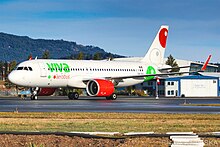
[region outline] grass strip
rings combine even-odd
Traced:
[[[0,131],[36,131],[59,132],[86,131],[90,131],[121,132],[144,132],[153,131],[157,133],[161,133],[181,131],[192,131],[196,133],[211,132],[215,132],[220,130],[220,114],[159,114],[137,113],[88,113],[62,112],[58,113],[46,112],[43,113],[39,112],[0,112]]]

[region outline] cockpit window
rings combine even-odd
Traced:
[[[32,67],[17,67],[16,71],[17,70],[20,70],[33,71]]]
[[[18,67],[17,70],[23,70],[23,67]]]
[[[32,67],[28,67],[29,71],[32,71]]]

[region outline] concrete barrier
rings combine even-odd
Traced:
[[[196,135],[196,133],[190,132],[168,132],[165,134],[174,135]]]
[[[78,134],[82,134],[95,135],[113,135],[120,134],[120,132],[68,132],[71,133]]]
[[[203,145],[172,145],[169,147],[203,147]]]
[[[143,135],[154,134],[154,132],[130,132],[122,134],[126,136],[133,135]]]
[[[216,135],[220,135],[220,132],[212,132],[212,134]]]
[[[170,139],[176,138],[174,139],[178,138],[176,139],[180,138],[178,139],[185,138],[198,138],[198,135],[196,135],[190,136],[192,135],[188,136],[184,135],[185,136],[181,135],[177,135],[179,136],[170,136]]]
[[[203,141],[203,140],[200,139],[199,136],[192,132],[167,132],[171,134],[175,134],[175,135],[170,136],[171,141],[172,139],[172,143],[171,147],[188,147],[186,146],[190,147],[188,146],[193,147],[203,147],[205,145]]]

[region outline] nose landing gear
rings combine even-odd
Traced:
[[[40,89],[38,88],[40,87],[34,87],[36,88],[31,88],[31,98],[30,96],[31,100],[37,100],[38,99],[37,95]]]

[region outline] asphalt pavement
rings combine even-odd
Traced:
[[[37,100],[30,100],[30,98],[22,99],[15,97],[0,97],[0,112],[11,112],[15,111],[24,112],[118,112],[141,113],[209,113],[220,114],[220,106],[195,106],[183,105],[186,104],[220,104],[220,98],[166,98],[160,97],[162,98],[157,99],[153,97],[121,97],[119,96],[117,100],[107,100],[103,97],[98,98],[88,97],[82,97],[78,100],[70,100],[64,96],[51,96],[47,97],[41,97]]]

